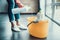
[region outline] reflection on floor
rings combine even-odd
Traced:
[[[53,25],[52,27],[50,24],[52,24],[52,23],[48,24],[51,26],[49,26],[49,33],[47,34],[49,34],[47,38],[43,39],[36,38],[31,36],[30,34],[29,36],[28,30],[21,30],[21,32],[12,32],[11,30],[11,26],[9,22],[8,15],[6,14],[0,14],[0,40],[60,40],[59,36],[60,38],[60,31],[59,33],[60,29],[57,25],[53,23]],[[26,25],[28,24],[26,18],[32,16],[36,16],[34,15],[21,15],[21,21],[20,19],[22,25],[23,24],[26,28],[27,26]]]

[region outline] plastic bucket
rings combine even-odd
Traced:
[[[42,38],[46,38],[48,34],[48,20],[42,20],[37,23],[31,23],[28,27],[29,34],[35,37]],[[30,17],[26,20],[28,20],[28,24],[29,23],[34,20],[35,17]]]

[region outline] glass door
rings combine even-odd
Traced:
[[[45,0],[45,15],[55,23],[60,26],[60,0]]]

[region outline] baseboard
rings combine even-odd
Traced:
[[[36,15],[38,13],[19,13],[22,15]],[[0,12],[0,14],[9,14],[6,12]]]

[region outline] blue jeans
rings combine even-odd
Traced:
[[[13,14],[12,11],[13,8],[17,8],[18,7],[14,0],[7,0],[8,4],[8,14],[10,22],[12,22],[12,21],[20,19],[20,13],[16,14]]]

